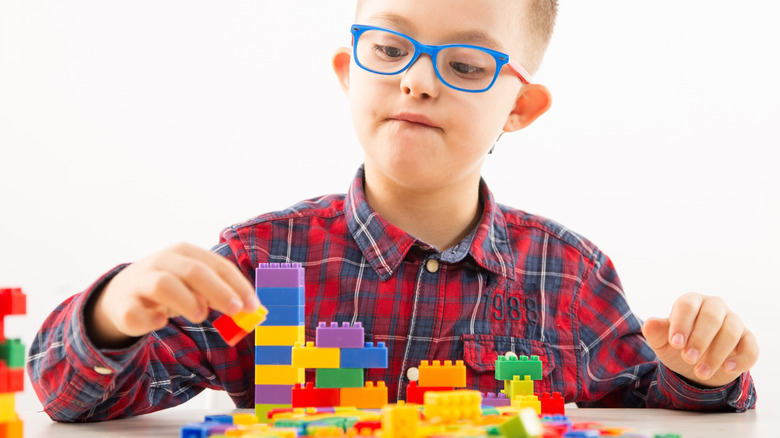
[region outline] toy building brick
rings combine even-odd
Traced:
[[[267,413],[272,410],[292,407],[294,386],[305,382],[305,369],[293,367],[292,352],[295,345],[304,343],[305,337],[305,273],[301,263],[284,263],[282,264],[259,264],[256,270],[255,285],[257,295],[264,307],[268,308],[268,317],[255,328],[255,413],[259,421],[267,421]]]
[[[461,359],[454,363],[451,361],[432,361],[431,363],[423,360],[418,368],[419,374],[418,385],[421,387],[447,387],[462,388],[466,386],[466,371],[464,363]]]
[[[21,315],[26,314],[26,295],[18,288],[1,288],[0,293],[0,437],[7,438],[23,437],[23,425],[15,410],[15,392],[23,391],[25,352],[20,339],[6,339],[4,331],[4,320],[6,315]]]

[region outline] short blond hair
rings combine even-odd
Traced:
[[[533,75],[537,72],[541,64],[552,36],[558,9],[558,0],[524,0],[525,5],[521,10],[521,15],[518,19],[522,30],[520,35],[522,59],[520,61],[523,66]]]

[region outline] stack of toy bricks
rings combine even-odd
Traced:
[[[260,264],[256,270],[256,292],[261,302],[268,310],[267,319],[255,328],[255,409],[258,420],[267,422],[267,413],[273,409],[288,408],[292,406],[292,390],[294,385],[305,382],[304,370],[293,366],[292,357],[292,347],[305,341],[304,325],[305,321],[305,273],[300,263],[284,263],[282,264]]]
[[[371,368],[387,368],[387,349],[384,343],[364,343],[364,330],[361,323],[357,322],[352,326],[344,322],[340,328],[336,322],[328,326],[321,321],[316,331],[315,343],[297,344],[292,351],[292,364],[301,369],[315,369],[315,382],[309,382],[304,385],[295,385],[292,391],[292,407],[329,407],[346,406],[364,409],[378,409],[387,404],[388,396],[387,387],[383,381],[371,382],[364,382],[364,370]]]
[[[411,381],[407,386],[407,392],[406,403],[424,404],[425,396],[426,392],[433,392],[452,391],[456,388],[464,388],[466,385],[466,369],[463,361],[460,360],[453,363],[452,361],[422,361],[420,365],[417,369],[416,381],[414,380],[415,376],[410,376]]]
[[[0,292],[0,437],[7,438],[23,437],[23,425],[15,411],[15,392],[23,391],[25,352],[20,339],[5,339],[4,321],[5,315],[21,315],[26,314],[26,295],[19,289],[2,288]]]
[[[504,388],[502,392],[507,398],[491,397],[487,395],[483,401],[483,405],[489,404],[494,406],[501,405],[510,405],[518,409],[528,407],[532,408],[540,415],[564,414],[564,400],[559,392],[550,393],[535,394],[534,387],[534,381],[543,379],[542,364],[538,356],[518,356],[511,352],[503,356],[499,356],[495,363],[495,379],[504,381]]]

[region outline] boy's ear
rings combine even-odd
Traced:
[[[333,56],[332,66],[340,84],[344,92],[347,93],[349,89],[349,75],[351,55],[350,49],[346,47],[340,47]]]
[[[526,127],[529,125],[550,108],[552,102],[549,90],[544,86],[540,84],[526,84],[521,89],[516,100],[514,109],[511,111],[503,129],[506,132],[512,132]]]

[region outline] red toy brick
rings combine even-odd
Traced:
[[[556,414],[565,415],[564,408],[565,402],[560,392],[553,392],[551,398],[549,393],[542,393],[539,398],[539,400],[541,403],[541,411],[542,415],[552,415]]]
[[[26,314],[26,295],[22,292],[20,288],[2,288],[0,291],[0,315],[19,315]]]
[[[226,315],[222,315],[215,320],[212,324],[229,346],[235,346],[239,341],[249,334],[236,324],[232,318]]]
[[[336,407],[340,405],[340,388],[314,388],[314,382],[307,382],[305,388],[296,383],[292,390],[292,407]]]
[[[450,391],[454,390],[454,387],[418,387],[417,382],[413,381],[408,384],[407,389],[407,393],[406,402],[411,403],[424,404],[424,396],[425,392],[430,391]]]

